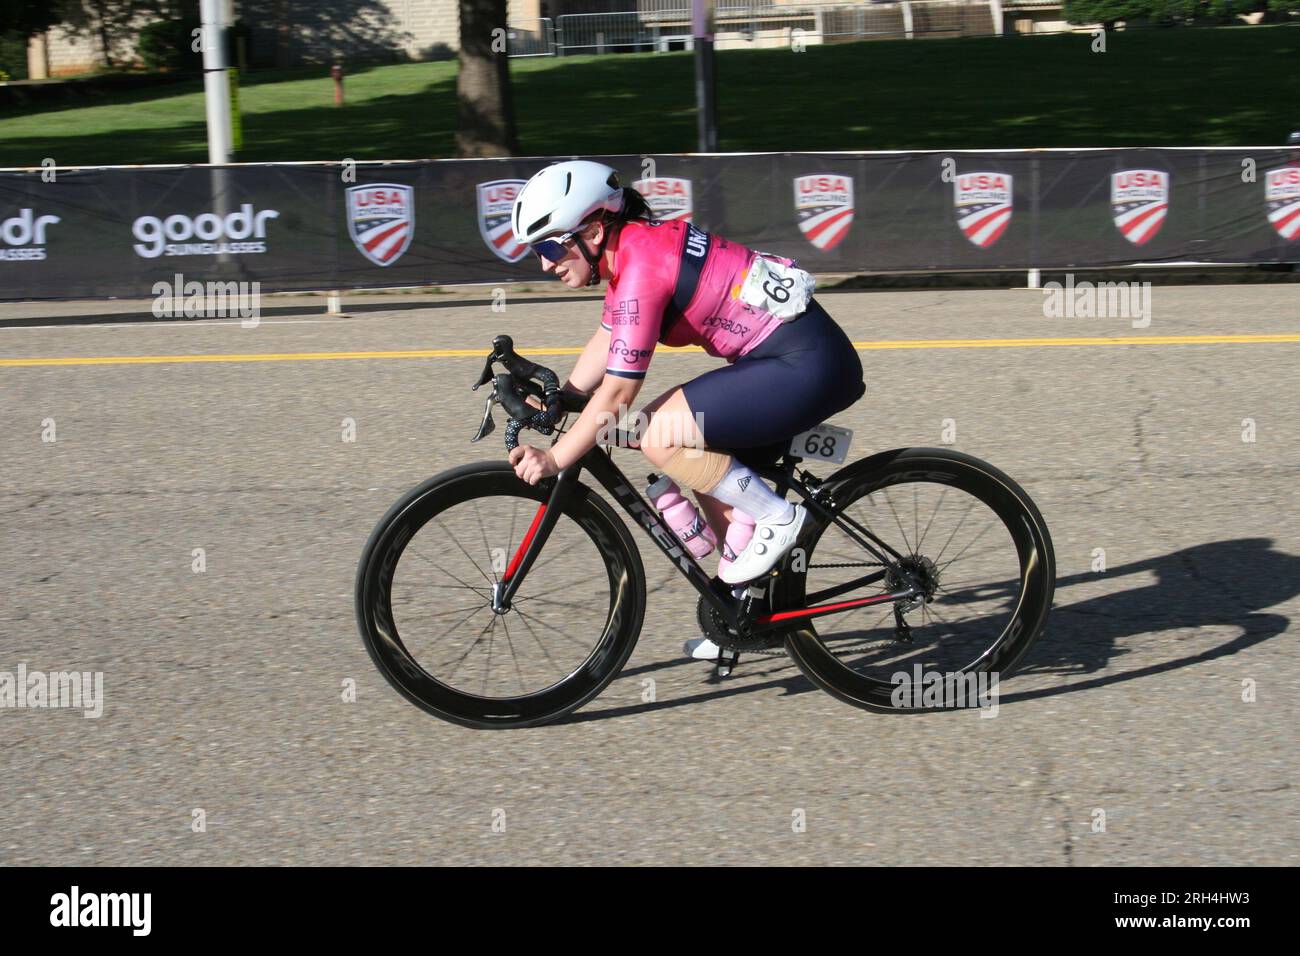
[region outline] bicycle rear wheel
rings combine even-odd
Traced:
[[[902,616],[907,627],[899,628],[893,602],[884,602],[806,621],[787,634],[786,649],[810,680],[842,700],[865,708],[893,710],[927,706],[965,706],[979,703],[980,682],[969,675],[1009,673],[1043,630],[1054,591],[1055,564],[1051,540],[1041,514],[1023,490],[1001,471],[971,456],[949,450],[917,448],[885,453],[844,469],[825,484],[835,514],[854,519],[903,555],[902,565],[928,584],[928,598]],[[810,515],[801,538],[803,572],[789,557],[773,592],[773,611],[896,592],[903,584],[838,525]],[[871,573],[881,573],[880,581],[837,595],[836,588]],[[942,679],[940,704],[920,693],[936,687],[935,675]]]
[[[373,661],[388,681],[413,703],[444,719],[475,728],[529,727],[555,720],[590,701],[616,676],[634,649],[645,609],[644,573],[637,550],[623,521],[587,486],[575,483],[557,522],[506,613],[495,613],[491,605],[492,586],[508,573],[549,494],[518,479],[508,463],[496,462],[463,466],[428,480],[395,504],[370,535],[357,575],[356,606],[359,629]]]

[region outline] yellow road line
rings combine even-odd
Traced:
[[[161,355],[9,358],[0,358],[0,367],[126,365],[265,362],[373,359],[484,358],[488,349],[478,348],[386,351]],[[1236,334],[1173,336],[1125,336],[1058,338],[899,340],[853,342],[856,350],[1053,347],[1080,347],[1126,345],[1271,344],[1300,344],[1300,333]],[[557,356],[582,354],[583,348],[540,348],[517,350],[523,356]],[[664,348],[664,352],[703,352],[697,345],[680,348]]]

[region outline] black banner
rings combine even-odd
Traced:
[[[1300,261],[1300,150],[1276,149],[1127,149],[889,153],[796,153],[601,157],[644,193],[661,218],[686,216],[702,228],[753,248],[794,258],[813,273],[1090,267],[1175,262],[1239,264]],[[553,159],[530,158],[346,164],[292,164],[0,171],[0,300],[156,296],[158,283],[256,281],[263,292],[502,282],[541,279],[536,260],[513,241],[509,205],[525,180]]]

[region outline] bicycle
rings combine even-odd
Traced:
[[[440,718],[474,728],[528,727],[555,721],[592,700],[616,677],[636,647],[646,607],[646,575],[633,536],[609,502],[579,478],[585,470],[635,522],[697,592],[699,625],[721,648],[714,672],[726,677],[742,653],[787,653],[814,684],[849,704],[880,712],[915,708],[898,700],[899,674],[1004,675],[1021,659],[1045,627],[1054,589],[1054,553],[1045,521],[1027,494],[1003,472],[969,455],[945,449],[909,448],[882,452],[843,466],[823,480],[800,466],[817,443],[788,451],[772,467],[756,469],[783,497],[794,492],[810,511],[796,546],[768,575],[736,591],[707,573],[613,462],[613,448],[636,448],[636,436],[620,426],[576,464],[531,487],[505,461],[486,461],[447,470],[415,487],[392,506],[371,533],[358,568],[355,609],[363,641],[379,672],[409,701]],[[475,389],[493,383],[474,442],[494,431],[493,404],[510,415],[504,442],[512,450],[523,427],[555,435],[586,400],[561,391],[556,373],[518,355],[509,336],[497,336]],[[953,579],[955,563],[982,554],[990,556],[987,575]],[[938,514],[949,495],[968,502],[954,523]],[[949,548],[979,505],[981,528]],[[974,610],[976,627],[960,632],[948,617]],[[910,536],[895,502],[911,495]],[[494,649],[509,661],[493,672]],[[430,612],[421,609],[426,598],[442,601]]]

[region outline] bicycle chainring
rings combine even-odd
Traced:
[[[725,621],[711,604],[701,597],[697,605],[697,619],[703,634],[724,650],[732,652],[740,652],[752,654],[784,655],[784,635],[781,631],[746,637],[739,635],[729,629]]]

